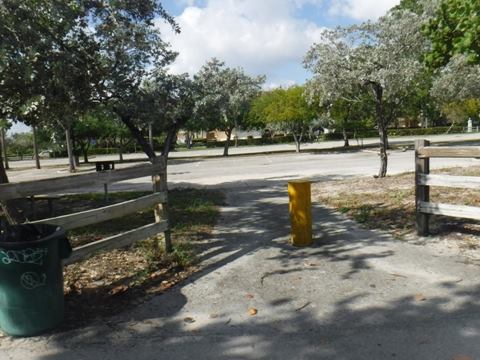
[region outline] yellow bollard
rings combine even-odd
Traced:
[[[309,246],[312,242],[312,227],[311,204],[311,190],[310,181],[306,180],[296,180],[288,182],[289,204],[289,209],[291,221],[291,243],[295,246]]]

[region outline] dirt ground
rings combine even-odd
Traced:
[[[364,226],[371,229],[378,229],[389,233],[400,240],[429,242],[443,248],[462,253],[467,260],[480,264],[480,222],[478,221],[439,216],[430,216],[430,237],[420,238],[416,235],[415,220],[415,202],[414,173],[407,173],[379,179],[369,177],[335,181],[330,181],[314,184],[312,188],[312,199],[340,211]],[[480,192],[470,189],[458,189],[438,187],[431,187],[430,201],[434,202],[475,206],[480,206]],[[462,168],[458,167],[439,170],[432,172],[452,175],[475,176],[480,176],[480,167]]]
[[[220,191],[189,189],[178,189],[169,192],[170,221],[174,251],[167,255],[162,248],[163,234],[137,243],[129,247],[105,252],[100,252],[89,258],[64,267],[64,284],[66,304],[65,321],[56,331],[62,331],[87,325],[97,318],[107,319],[113,313],[117,314],[141,303],[156,294],[160,294],[181,281],[197,270],[195,262],[196,244],[209,238],[219,214],[218,206],[224,202],[224,195]],[[124,218],[116,219],[74,230],[67,233],[70,242],[73,247],[89,243],[114,234],[154,222],[154,213],[152,208],[139,211]],[[107,203],[102,194],[95,193],[63,196],[54,201],[55,216],[96,208],[147,195],[143,192],[110,193],[110,198]],[[37,204],[35,217],[39,219],[48,217],[48,207],[45,201],[41,201]],[[29,200],[23,200],[19,206],[27,217],[33,219]]]

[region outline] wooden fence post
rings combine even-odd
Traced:
[[[168,210],[168,196],[167,175],[166,164],[164,165],[162,174],[152,176],[153,192],[165,192],[166,196],[164,202],[157,204],[154,209],[155,215],[155,222],[158,223],[164,220],[169,221]],[[164,233],[165,251],[168,253],[172,252],[173,248],[172,246],[170,226]],[[167,161],[162,156],[161,161]]]
[[[430,141],[423,139],[415,141],[415,196],[416,216],[416,220],[417,234],[421,236],[427,236],[429,233],[429,214],[427,214],[420,212],[420,202],[429,202],[429,197],[430,193],[428,185],[420,185],[420,176],[424,174],[429,174],[430,166],[430,159],[427,157],[421,158],[418,153],[419,148],[426,147],[430,145]]]

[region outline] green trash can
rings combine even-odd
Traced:
[[[39,334],[53,328],[63,320],[64,312],[63,270],[61,259],[67,258],[72,251],[63,229],[55,225],[39,224],[41,225],[26,224],[3,227],[0,232],[0,329],[7,334],[14,336],[31,336]]]

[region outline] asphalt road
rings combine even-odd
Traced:
[[[254,180],[272,182],[300,178],[308,178],[314,181],[352,176],[373,176],[379,171],[379,158],[375,150],[364,150],[355,152],[307,153],[283,153],[225,157],[216,157],[171,159],[168,168],[168,179],[170,186],[205,186],[236,187],[244,182]],[[8,172],[10,181],[15,182],[70,175],[65,166],[49,166],[48,162],[44,162],[47,166],[39,170],[28,168],[19,168]],[[389,163],[389,174],[405,172],[414,170],[414,154],[412,150],[404,151],[397,150],[390,152]],[[150,189],[150,178],[139,178],[112,185],[111,190],[127,190]],[[439,168],[447,166],[466,166],[480,163],[478,159],[431,159],[431,168]],[[75,189],[77,191],[103,191],[103,188]],[[94,164],[90,166],[82,167],[81,171],[94,171]],[[132,166],[132,163],[118,164],[117,168],[124,166]]]

